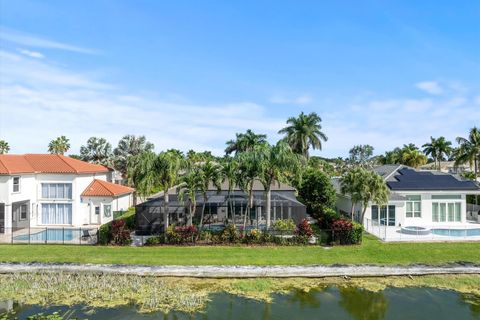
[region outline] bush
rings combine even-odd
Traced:
[[[280,232],[293,232],[296,230],[296,226],[294,221],[291,219],[285,219],[283,220],[278,220],[274,222],[273,227],[274,230]]]
[[[114,220],[111,224],[111,243],[115,245],[127,245],[131,244],[132,240],[131,241],[130,230],[129,231],[124,220]]]
[[[319,219],[327,208],[334,208],[336,203],[336,192],[328,176],[318,169],[309,168],[303,175],[301,183],[298,190],[300,200],[307,206],[307,211],[313,218]]]
[[[309,223],[307,219],[303,219],[297,226],[296,232],[295,233],[297,236],[310,238],[314,233],[313,232],[312,228]]]
[[[322,214],[318,219],[319,226],[323,229],[330,229],[332,225],[333,221],[340,219],[340,216],[334,209],[330,208],[325,208]]]
[[[262,235],[260,231],[256,229],[253,229],[247,233],[243,239],[244,242],[250,244],[261,243]]]
[[[239,241],[240,237],[240,235],[235,225],[233,224],[228,224],[222,232],[220,236],[220,238],[223,242],[232,243],[236,243]]]
[[[362,239],[363,230],[363,226],[357,223],[344,219],[338,219],[333,222],[332,225],[333,241],[342,245],[358,244],[361,243]]]
[[[150,237],[146,240],[144,245],[147,246],[152,246],[159,245],[163,243],[163,237],[157,236],[152,236],[154,237]]]
[[[111,223],[109,223],[100,226],[98,234],[98,243],[101,245],[107,245],[110,243],[111,239]]]

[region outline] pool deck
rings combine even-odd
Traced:
[[[7,229],[5,233],[0,234],[0,243],[28,244],[77,244],[75,245],[82,244],[82,245],[89,244],[96,244],[96,236],[94,235],[89,239],[83,238],[76,236],[71,239],[67,236],[65,240],[52,239],[47,241],[40,239],[35,239],[35,235],[39,233],[44,232],[48,229],[49,230],[57,230],[74,231],[80,234],[84,230],[91,230],[91,233],[96,233],[99,226],[97,225],[85,225],[81,227],[57,227],[59,228],[51,227],[46,227],[24,228],[13,231]],[[27,239],[30,232],[31,237],[30,241]],[[27,238],[24,240],[20,239],[22,236]]]
[[[386,242],[441,242],[462,241],[460,242],[471,241],[480,241],[480,236],[458,236],[440,235],[431,233],[426,235],[406,234],[401,232],[401,228],[397,226],[370,226],[365,230],[371,234]],[[453,233],[457,230],[474,229],[480,229],[480,223],[474,222],[468,222],[464,224],[447,225],[417,225],[420,227],[431,229],[443,229],[452,230]]]

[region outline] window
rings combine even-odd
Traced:
[[[432,222],[461,222],[461,202],[449,202],[443,203],[433,202],[432,205]]]
[[[104,217],[108,218],[111,217],[111,205],[104,205]]]
[[[24,204],[20,206],[20,220],[27,220],[28,218],[28,210],[27,212],[28,206],[25,204]]]
[[[100,206],[96,206],[95,209],[95,215],[99,215],[100,213]]]
[[[461,195],[432,195],[431,199],[432,198],[434,200],[447,200],[456,199],[460,199],[462,198]]]
[[[42,183],[42,198],[47,199],[72,199],[72,184],[70,183]]]
[[[20,192],[20,177],[13,177],[13,192]]]
[[[72,204],[47,204],[43,203],[42,206],[42,224],[72,224]]]
[[[421,196],[419,195],[409,195],[411,196],[406,196],[407,199],[406,204],[406,217],[409,218],[413,217],[418,218],[416,217],[420,218],[421,216]]]
[[[372,205],[372,209],[371,207],[372,213],[372,220],[377,221],[378,219],[378,206],[376,205]]]
[[[394,205],[384,206],[383,206],[379,209],[378,205],[372,205],[371,209],[372,211],[372,220],[377,223],[379,223],[382,225],[395,226],[396,221],[395,216],[396,209]]]

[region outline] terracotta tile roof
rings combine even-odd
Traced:
[[[8,155],[0,155],[0,174],[38,173],[72,173],[76,174],[85,173],[92,173],[109,172],[108,168],[104,166],[89,163],[71,158],[66,156],[53,154],[36,154],[14,155],[6,154]]]
[[[135,189],[121,185],[108,182],[102,180],[94,179],[86,189],[82,192],[81,196],[90,196],[94,197],[99,196],[117,196],[125,194],[134,193]]]

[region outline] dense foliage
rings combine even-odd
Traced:
[[[361,243],[362,240],[363,226],[357,223],[350,220],[344,219],[340,219],[333,221],[331,228],[332,228],[332,235],[334,243],[344,245],[357,244]]]
[[[298,189],[299,198],[307,207],[307,213],[317,219],[321,218],[326,210],[330,208],[334,208],[336,203],[336,192],[329,177],[321,171],[317,169],[309,169],[302,175],[302,181]]]

